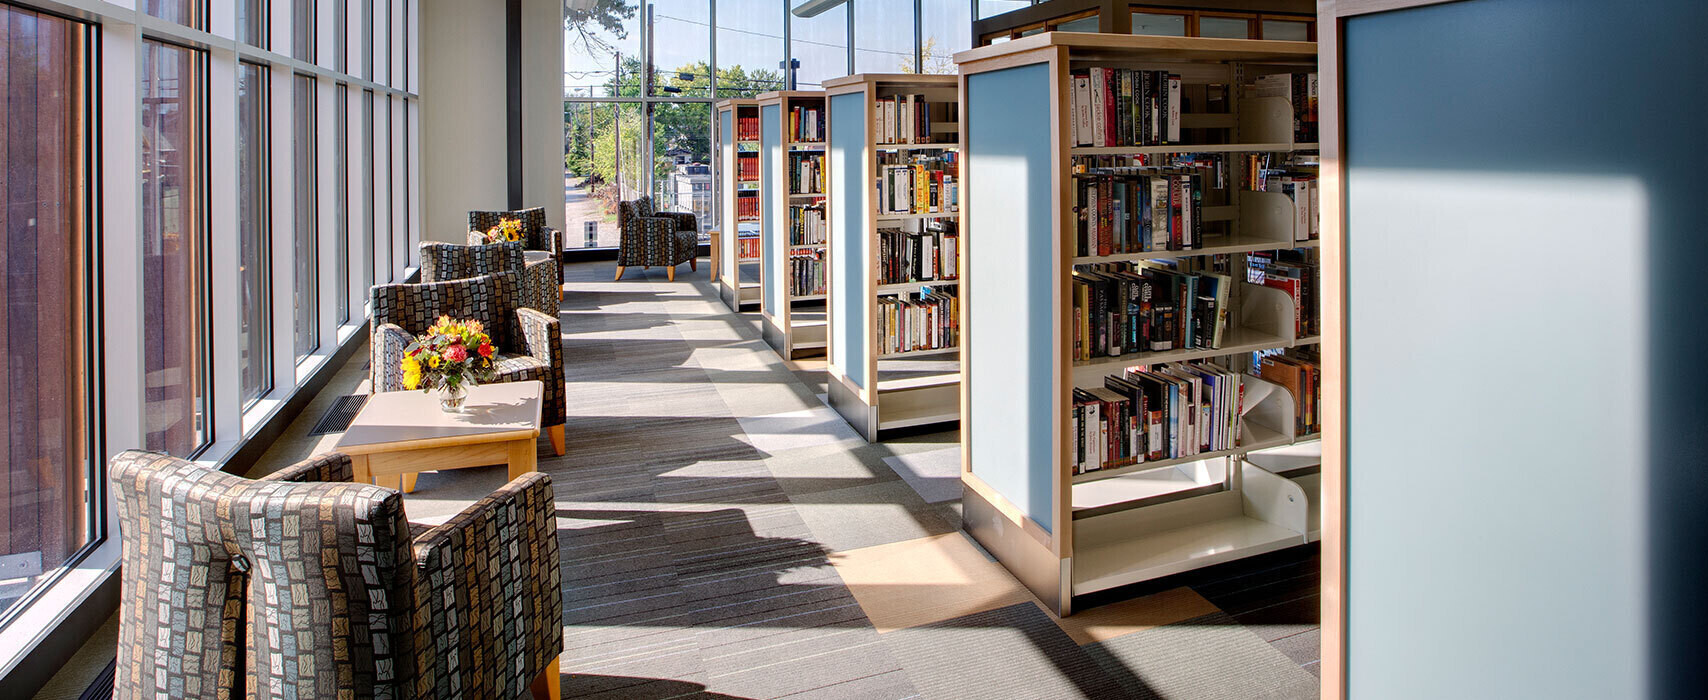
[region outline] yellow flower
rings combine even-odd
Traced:
[[[436,353],[428,356],[428,366],[436,370],[440,365],[440,358]]]
[[[406,389],[410,390],[414,390],[420,387],[422,375],[421,363],[412,357],[405,357],[401,363],[403,374],[403,382]]]

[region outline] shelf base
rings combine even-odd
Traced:
[[[1072,595],[1081,595],[1167,576],[1306,543],[1302,533],[1246,515],[1241,506],[1241,494],[1231,490],[1075,523]]]

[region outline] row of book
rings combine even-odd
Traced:
[[[1105,377],[1104,386],[1073,390],[1073,473],[1080,474],[1147,462],[1182,458],[1210,452],[1234,449],[1239,445],[1245,388],[1242,374],[1210,361],[1167,363],[1129,368],[1124,374]]]
[[[823,204],[797,205],[790,205],[789,230],[789,245],[812,245],[825,243],[827,228],[825,217],[825,209]]]
[[[797,105],[791,108],[789,116],[789,141],[794,142],[822,142],[825,138],[825,110],[821,107],[810,107]]]
[[[930,291],[923,291],[917,294],[878,297],[876,306],[877,326],[877,352],[881,355],[915,351],[946,349],[958,346],[959,318],[958,297],[950,293]]]
[[[758,221],[760,214],[760,204],[759,197],[755,196],[736,196],[736,211],[737,219],[741,221]]]
[[[1204,178],[1197,169],[1162,166],[1129,166],[1091,169],[1075,175],[1076,253],[1081,256],[1097,256],[1167,250],[1193,250],[1203,247],[1204,224],[1203,215]]]
[[[740,231],[737,238],[737,253],[738,259],[757,259],[761,257],[762,241],[760,233],[756,231]]]
[[[756,141],[760,139],[760,120],[757,115],[743,116],[738,115],[736,120],[735,137],[737,141]]]
[[[878,229],[878,284],[893,284],[958,279],[959,236],[957,223],[951,220],[936,220],[924,231],[904,231],[900,229]]]
[[[1297,338],[1321,334],[1318,291],[1320,268],[1309,249],[1290,250],[1253,252],[1246,255],[1246,282],[1275,288],[1287,292],[1292,299],[1295,311],[1295,331]]]
[[[1294,142],[1299,143],[1316,143],[1318,139],[1318,73],[1285,73],[1260,76],[1253,81],[1253,94],[1257,97],[1279,97],[1287,99],[1292,107]]]
[[[787,271],[788,288],[790,296],[822,295],[826,293],[826,277],[825,250],[821,248],[790,249]]]
[[[1096,147],[1161,145],[1181,142],[1180,126],[1183,101],[1181,76],[1164,71],[1093,67],[1072,72],[1073,94],[1073,125],[1071,136],[1075,145]]]
[[[1319,433],[1321,429],[1320,398],[1321,365],[1320,355],[1313,350],[1301,347],[1282,350],[1270,350],[1254,353],[1252,373],[1266,380],[1287,388],[1295,400],[1295,434],[1301,436]]]
[[[751,153],[739,153],[736,159],[737,172],[736,179],[740,182],[757,182],[760,176],[759,170],[760,162],[757,152]]]
[[[954,102],[935,102],[926,100],[923,94],[907,94],[877,99],[874,112],[874,127],[878,144],[922,144],[955,141],[947,135],[938,136],[932,133],[932,122],[958,122],[958,104]]]
[[[824,192],[825,156],[821,154],[791,152],[789,156],[788,179],[788,191],[792,194],[820,194]]]
[[[879,152],[878,157],[877,199],[880,215],[939,213],[957,213],[959,200],[958,155],[952,152],[928,156],[904,157],[898,154]]]
[[[1191,272],[1179,270],[1154,260],[1077,266],[1073,272],[1074,358],[1079,360],[1144,352],[1158,352],[1192,349],[1220,349],[1228,334],[1228,302],[1234,280],[1229,275],[1214,271]]]

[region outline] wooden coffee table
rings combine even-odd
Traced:
[[[543,383],[536,381],[479,385],[469,391],[463,413],[446,413],[440,407],[437,395],[420,391],[383,392],[372,395],[337,443],[336,450],[351,456],[355,482],[376,483],[413,493],[417,473],[507,463],[511,480],[536,468],[536,439],[540,435]]]

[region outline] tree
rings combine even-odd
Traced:
[[[571,40],[581,45],[581,49],[590,55],[611,54],[615,48],[598,34],[601,30],[618,39],[627,38],[627,32],[623,22],[634,17],[638,11],[638,4],[628,0],[564,0],[565,27],[571,32]]]

